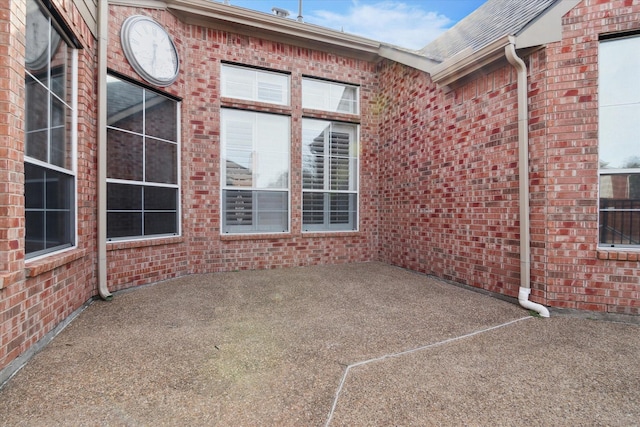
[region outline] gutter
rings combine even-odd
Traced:
[[[106,151],[107,139],[106,125],[107,121],[107,57],[108,35],[108,0],[99,0],[98,33],[98,119],[97,124],[98,128],[97,175],[97,222],[98,226],[97,235],[98,264],[97,269],[98,291],[101,298],[108,301],[113,297],[107,287],[106,224],[106,197],[107,155]]]
[[[518,122],[519,182],[520,251],[520,286],[518,300],[522,307],[537,312],[541,317],[550,318],[549,310],[540,304],[528,300],[531,292],[530,273],[531,267],[530,232],[529,186],[528,131],[528,105],[527,82],[527,72],[526,65],[522,59],[517,56],[515,49],[515,40],[510,37],[510,42],[504,49],[505,55],[510,64],[516,68],[517,76]]]

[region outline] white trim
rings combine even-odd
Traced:
[[[78,157],[78,49],[72,49],[72,98],[71,102],[72,116],[71,143],[71,151],[72,167],[74,178],[74,211],[73,215],[74,229],[73,233],[74,237],[73,248],[78,247],[79,242],[78,241],[79,235],[78,231],[79,227],[78,220],[79,216],[78,209],[79,204],[78,201],[78,167],[77,163]]]

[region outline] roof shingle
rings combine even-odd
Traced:
[[[420,50],[421,54],[429,58],[441,62],[470,47],[475,52],[506,35],[515,35],[555,3],[560,0],[489,0],[439,37]]]

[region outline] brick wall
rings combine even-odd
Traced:
[[[140,79],[125,60],[120,44],[119,32],[123,21],[130,15],[141,14],[153,17],[169,31],[180,53],[181,63],[180,75],[176,82],[163,90],[182,98],[182,236],[168,239],[113,243],[108,246],[109,287],[113,290],[185,274],[246,269],[257,269],[372,260],[375,256],[377,157],[377,127],[371,113],[377,85],[375,64],[342,56],[195,25],[183,24],[170,14],[157,10],[110,6],[109,68],[140,82]],[[253,236],[229,236],[220,234],[220,107],[244,108],[290,115],[292,124],[291,145],[291,233]],[[359,85],[361,93],[360,151],[360,231],[344,233],[302,233],[301,121],[303,116],[337,120],[354,120],[346,115],[303,111],[301,105],[301,83],[303,75],[323,78]],[[291,108],[219,98],[220,61],[286,72],[291,75]]]
[[[546,182],[547,204],[546,277],[547,294],[550,304],[561,307],[630,314],[640,314],[640,267],[638,251],[602,250],[597,249],[598,235],[598,41],[599,35],[640,29],[640,1],[603,1],[589,0],[581,3],[564,17],[563,40],[547,47],[546,101],[546,138],[546,157],[548,161]]]
[[[451,92],[445,92],[432,83],[427,75],[396,64],[384,63],[380,75],[383,98],[394,101],[386,104],[381,132],[381,156],[396,161],[381,163],[380,257],[388,262],[506,295],[516,296],[519,285],[519,251],[517,127],[515,72],[507,63],[495,64],[470,78],[456,83]],[[598,251],[598,147],[597,54],[599,34],[640,29],[640,3],[636,1],[584,1],[564,18],[563,40],[526,56],[529,75],[530,188],[532,267],[532,300],[558,307],[630,314],[640,313],[640,270],[638,251]]]
[[[67,17],[67,23],[83,47],[79,50],[78,89],[78,193],[78,249],[24,262],[24,171],[23,167],[24,139],[24,37],[15,36],[24,33],[26,11],[24,2],[4,1],[0,4],[3,43],[0,48],[0,91],[7,99],[0,99],[0,136],[0,247],[0,317],[0,370],[24,352],[89,299],[96,291],[95,271],[96,259],[95,247],[96,231],[96,112],[95,98],[96,42],[71,1],[53,2],[61,15]]]
[[[380,174],[381,209],[380,232],[380,258],[394,264],[495,292],[515,295],[519,286],[519,263],[517,121],[515,73],[508,64],[501,64],[468,81],[460,82],[451,92],[445,92],[430,81],[428,75],[397,64],[385,63],[381,71],[381,85],[386,103],[381,132],[381,157],[394,160],[381,163]]]

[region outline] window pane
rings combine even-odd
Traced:
[[[178,190],[174,188],[154,187],[146,187],[144,191],[144,204],[145,210],[170,210],[175,211],[177,208],[177,196]]]
[[[142,210],[142,186],[108,183],[107,186],[107,210],[111,211],[120,210]]]
[[[600,108],[600,133],[599,150],[600,168],[605,169],[640,168],[640,143],[638,139],[640,131],[640,98],[635,105],[627,105],[603,107]]]
[[[73,198],[72,193],[72,187],[73,181],[72,177],[55,171],[46,171],[46,207],[49,211],[50,209],[65,210],[70,210],[72,205]]]
[[[26,140],[26,155],[33,158],[46,162],[48,161],[48,142],[49,138],[48,123],[48,101],[49,97],[47,89],[28,75],[27,75],[25,84],[26,96],[26,116],[25,120]]]
[[[46,242],[44,234],[46,229],[45,224],[45,211],[31,211],[27,210],[25,213],[26,228],[25,235],[25,252],[28,254],[44,250],[46,247]]]
[[[143,162],[143,137],[134,134],[108,129],[107,132],[107,177],[112,178],[139,181],[143,181],[143,172],[142,168]]]
[[[49,249],[66,245],[70,245],[71,241],[70,231],[71,217],[71,212],[68,210],[48,210],[46,213],[46,228],[47,232],[45,249]]]
[[[52,115],[52,126],[50,134],[51,139],[50,148],[50,156],[49,163],[69,170],[72,168],[71,137],[70,133],[67,131],[71,129],[72,115],[72,110],[56,98],[53,98],[51,113]]]
[[[223,65],[222,68],[222,96],[234,98],[247,99],[255,99],[254,90],[255,72],[250,69],[246,69],[239,67],[234,67]]]
[[[288,230],[288,197],[286,192],[257,192],[257,197],[258,231],[266,231],[283,232]]]
[[[260,72],[258,76],[257,100],[261,102],[280,104],[288,104],[288,80],[287,76],[264,72]]]
[[[68,102],[67,96],[68,80],[71,74],[67,72],[71,58],[71,50],[69,46],[62,42],[60,37],[55,29],[52,28],[53,37],[52,38],[52,52],[51,75],[51,91],[60,99]]]
[[[239,186],[261,188],[288,188],[289,176],[290,122],[288,117],[242,111],[222,110],[222,123],[223,157],[225,172],[225,180],[226,186]]]
[[[26,247],[28,255],[49,249],[73,245],[75,225],[73,205],[74,207],[74,181],[73,176],[50,170],[46,168],[26,163],[25,170]]]
[[[48,103],[49,95],[46,87],[35,80],[29,75],[27,75],[25,84],[26,96],[26,104],[30,107],[26,109],[26,128],[27,132],[45,129],[48,129]]]
[[[599,138],[600,160],[601,168],[640,168],[640,145],[637,140],[640,130],[640,84],[636,73],[629,70],[640,70],[640,55],[628,53],[640,51],[640,36],[625,38],[602,41],[599,46]]]
[[[26,133],[26,155],[35,159],[46,162],[47,160],[47,153],[48,139],[49,133],[47,129],[42,131],[30,132]]]
[[[227,186],[236,187],[253,187],[253,176],[252,163],[253,155],[252,151],[231,150],[227,150],[226,171],[226,182]]]
[[[222,64],[221,75],[222,96],[247,100],[284,105],[289,105],[289,77],[285,74],[240,67]]]
[[[627,212],[621,211],[602,211],[600,214],[600,243],[610,245],[640,245],[640,211]]]
[[[313,192],[314,193],[305,192],[303,195],[303,225],[317,224],[324,225],[324,208],[325,202],[324,200],[325,194]]]
[[[137,86],[118,79],[112,76],[107,76],[107,96],[108,100],[107,113],[107,125],[121,129],[126,130],[142,134],[143,130],[143,89]]]
[[[107,237],[110,238],[128,237],[135,236],[142,236],[142,212],[107,212]]]
[[[177,144],[146,138],[145,163],[145,168],[146,174],[145,181],[149,182],[175,184],[177,183]]]
[[[177,141],[177,103],[170,99],[150,91],[145,91],[146,101],[145,129],[146,135],[155,137],[175,142]]]
[[[29,163],[25,163],[25,209],[43,209],[45,206],[45,169]]]
[[[172,234],[177,234],[177,212],[153,212],[151,213],[145,212],[144,217],[144,223],[145,235]]]
[[[330,220],[331,224],[342,224],[351,225],[355,224],[356,203],[356,199],[354,194],[335,193],[330,195],[331,211],[331,218]]]
[[[287,188],[288,186],[290,134],[290,127],[288,117],[257,114],[259,134],[256,141],[255,148],[257,152],[256,167],[256,175],[255,184],[257,188]]]
[[[223,199],[225,227],[230,226],[251,226],[253,223],[253,191],[243,191],[227,190],[223,192]]]
[[[40,73],[46,78],[49,61],[49,53],[50,25],[48,16],[41,10],[39,4],[33,0],[27,0],[26,30],[25,51],[25,64],[27,69],[33,73]]]
[[[358,87],[339,83],[329,82],[311,79],[303,79],[302,86],[303,108],[314,109],[333,112],[338,112],[350,114],[359,114]]]

